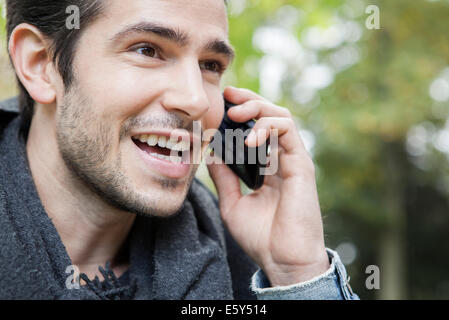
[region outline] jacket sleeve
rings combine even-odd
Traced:
[[[359,299],[357,295],[353,293],[348,280],[345,268],[336,252],[329,249],[327,251],[331,265],[329,269],[323,274],[310,280],[305,282],[283,287],[271,287],[270,283],[265,275],[240,247],[231,236],[228,230],[224,228],[228,264],[230,269],[234,299],[241,300],[255,300],[253,299],[266,300],[272,299],[281,300],[322,300],[326,299],[331,300],[355,300]],[[219,207],[218,199],[206,187],[217,207]]]
[[[329,269],[324,273],[308,281],[287,286],[271,287],[269,281],[265,275],[260,269],[253,275],[251,283],[251,289],[259,300],[358,300],[359,298],[352,290],[349,284],[345,268],[339,257],[337,252],[327,249],[331,265]]]

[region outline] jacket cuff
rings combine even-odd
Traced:
[[[253,275],[251,283],[251,289],[259,300],[359,300],[358,296],[352,292],[346,272],[345,268],[337,252],[329,249],[326,249],[331,265],[329,269],[324,273],[310,280],[303,282],[287,286],[283,286],[271,287],[270,283],[264,272],[260,269]]]

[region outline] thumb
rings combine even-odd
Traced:
[[[222,214],[226,214],[242,197],[241,189],[239,179],[232,171],[227,165],[220,163],[207,164],[209,173],[213,181],[218,193],[220,205],[220,207]]]

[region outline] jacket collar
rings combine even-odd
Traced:
[[[0,101],[0,111],[12,113],[19,113],[19,110],[18,97],[13,97],[3,101]]]
[[[165,219],[138,217],[130,236],[130,277],[137,282],[136,299],[232,299],[232,287],[230,271],[227,262],[224,232],[216,199],[196,178],[193,182],[183,206],[175,216]],[[13,224],[20,224],[17,230],[20,234],[21,246],[27,249],[27,262],[39,273],[39,277],[57,298],[70,299],[76,296],[83,298],[91,298],[90,294],[84,290],[67,291],[65,288],[66,268],[72,263],[56,230],[41,204],[30,173],[24,149],[24,143],[18,135],[19,119],[17,118],[8,125],[4,139],[0,139],[0,146],[5,162],[6,177],[16,189],[7,195],[11,217]],[[10,113],[14,118],[18,113],[18,100],[14,98],[0,103],[0,112]]]

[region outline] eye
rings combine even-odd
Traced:
[[[157,58],[159,57],[159,53],[157,48],[151,45],[147,44],[134,48],[134,51],[141,55],[143,55],[152,58]]]
[[[200,65],[201,68],[207,71],[218,73],[223,73],[225,68],[220,62],[216,61],[204,61],[206,62],[201,62]]]

